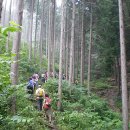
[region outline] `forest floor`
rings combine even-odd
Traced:
[[[52,116],[52,122],[50,124],[49,122],[45,115],[45,112],[43,110],[41,115],[40,113],[40,115],[42,118],[45,125],[51,130],[58,130],[57,125],[56,127],[55,118],[53,114]],[[37,103],[36,99],[32,98],[30,98],[31,101],[34,107],[37,109]]]
[[[114,86],[111,88],[106,89],[102,90],[104,89],[97,91],[96,89],[96,94],[107,101],[109,106],[111,106],[109,107],[115,111],[121,112],[121,105],[119,105],[121,101],[121,98],[118,94],[118,90],[117,92],[118,88]]]
[[[113,110],[121,113],[122,111],[122,106],[121,93],[121,89],[120,91],[120,95],[119,93],[119,89],[115,84],[113,81],[108,81],[108,87],[110,84],[110,87],[106,88],[102,89],[104,88],[100,89],[98,89],[94,88],[94,92],[100,97],[104,99],[108,102],[109,107]],[[130,81],[128,84],[128,99],[129,97],[128,101],[129,109],[130,111],[130,89],[129,85],[130,87]]]
[[[110,108],[115,111],[120,113],[122,112],[121,108],[122,109],[121,99],[121,95],[119,95],[119,90],[118,92],[119,88],[112,82],[114,81],[108,81],[108,82],[107,86],[111,86],[110,87],[98,88],[98,86],[94,85],[96,86],[94,86],[92,91],[98,95],[98,96],[107,101]],[[52,122],[54,123],[50,124],[46,118],[43,116],[45,116],[43,111],[43,115],[41,115],[46,126],[51,130],[58,130],[57,125],[55,123],[55,117],[53,117],[53,121]],[[35,104],[36,106],[36,101],[34,101],[34,105],[36,108]]]
[[[122,107],[121,100],[121,94],[119,94],[119,89],[115,84],[113,81],[108,81],[108,82],[107,86],[111,86],[110,87],[98,88],[96,88],[96,85],[93,89],[93,91],[100,97],[104,99],[108,102],[109,107],[113,110],[121,113],[121,105]]]
[[[113,86],[110,88],[106,89],[97,91],[96,89],[96,94],[100,97],[104,99],[108,102],[109,107],[116,112],[122,113],[122,106],[121,93],[119,96],[118,90],[119,90],[117,86]],[[129,97],[128,101],[129,115],[129,122],[130,120],[130,90],[128,87],[128,99]]]

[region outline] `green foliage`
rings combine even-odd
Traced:
[[[72,112],[67,111],[62,113],[58,113],[57,116],[59,118],[57,118],[59,126],[61,130],[65,130],[62,128],[66,127],[66,129],[68,128],[70,130],[76,129],[77,130],[83,130],[87,128],[87,130],[109,130],[117,128],[121,128],[121,123],[120,119],[117,118],[119,117],[114,117],[114,119],[112,119],[107,117],[106,116],[103,120],[101,116],[99,116],[97,112],[91,112],[90,109],[87,109],[83,112],[81,112],[73,110]]]
[[[28,61],[28,57],[27,50],[23,49],[20,56],[21,58],[19,64],[19,74],[22,76],[18,79],[21,81],[27,81],[30,76],[35,72],[38,72],[39,70],[39,66],[36,61],[36,63],[35,63],[31,60],[32,61]]]
[[[35,106],[36,102],[35,99],[32,103],[29,99],[28,101],[28,95],[26,93],[25,89],[24,84],[21,84],[14,88],[8,87],[4,89],[0,97],[1,104],[0,105],[0,120],[1,126],[0,124],[0,129],[5,130],[7,129],[12,130],[16,129],[23,130],[23,129],[28,130],[30,129],[33,130],[39,129],[40,130],[44,129],[47,130],[45,126],[45,119],[43,117],[43,113],[36,110],[34,106]],[[16,101],[17,111],[16,115],[13,115],[9,112],[11,112],[11,99],[12,95],[16,95]],[[35,105],[32,105],[33,104]]]
[[[105,89],[113,87],[109,84],[111,83],[108,83],[107,79],[97,79],[99,80],[95,80],[90,84],[92,85],[94,89],[99,89],[97,90],[101,89]]]
[[[20,26],[14,22],[12,20],[10,23],[10,26],[4,27],[0,27],[0,69],[1,67],[0,72],[0,90],[2,90],[2,88],[10,84],[10,77],[9,73],[10,75],[10,71],[11,57],[12,57],[15,55],[10,53],[5,53],[5,44],[7,39],[6,39],[9,32],[13,32],[20,31]]]
[[[9,83],[10,85],[10,74],[9,76],[10,68],[10,56],[5,54],[1,55],[0,56],[0,69],[1,67],[0,72],[0,90],[4,87],[8,85]]]
[[[33,130],[39,129],[40,130],[44,129],[47,130],[47,128],[45,128],[45,123],[42,116],[43,116],[43,113],[38,112],[35,108],[36,101],[35,100],[32,106],[32,102],[27,99],[28,96],[25,91],[25,84],[23,84],[13,87],[10,84],[10,72],[11,58],[16,55],[15,54],[7,53],[5,53],[5,45],[8,32],[13,32],[20,31],[20,29],[21,27],[14,22],[10,22],[10,26],[8,27],[0,27],[0,45],[1,43],[0,50],[0,93],[0,125],[1,123],[0,128],[2,130],[15,130],[13,129],[21,130],[25,129],[26,130],[32,129]],[[31,68],[30,66],[32,66],[32,70],[33,69],[36,69],[33,71],[40,69],[37,66],[33,65],[33,67],[31,62],[29,67],[27,67],[29,62],[25,62],[21,68],[23,69],[24,67],[23,75],[25,80],[26,75],[25,77],[26,72],[30,72],[29,73],[31,72],[25,69],[26,67],[29,69]],[[16,115],[12,115],[11,111],[12,101],[12,97],[15,96],[16,98]],[[22,55],[27,56],[27,53],[19,53]],[[27,61],[27,59],[26,57],[26,61]]]
[[[115,57],[119,57],[119,32],[118,34],[119,30],[118,15],[118,1],[109,0],[99,0],[97,3],[98,8],[96,10],[94,14],[95,14],[97,18],[96,32],[95,36],[96,34],[95,47],[97,57],[95,58],[94,63],[96,70],[100,76],[106,76],[104,77],[111,76],[113,73],[113,66],[115,61]],[[100,77],[98,76],[97,76],[98,78]]]
[[[35,58],[37,59],[32,58],[29,62],[28,57],[28,51],[27,46],[25,46],[20,53],[19,69],[19,75],[22,77],[19,77],[19,79],[22,83],[23,82],[27,81],[30,76],[32,76],[32,74],[36,73],[36,72],[40,74],[46,71],[47,69],[47,58],[44,56],[42,64],[42,69],[40,73],[39,69],[40,70],[39,62],[40,64],[40,58]]]
[[[10,26],[4,27],[0,27],[0,35],[2,39],[5,35],[5,38],[8,34],[8,32],[19,32],[21,30],[20,27],[21,29],[20,25],[19,25],[12,21],[10,21]]]
[[[57,80],[55,79],[49,79],[44,85],[45,90],[50,93],[56,93],[57,92],[58,84]]]
[[[60,130],[120,130],[121,127],[122,129],[122,124],[120,114],[117,113],[112,111],[108,106],[107,102],[92,94],[91,96],[86,96],[86,89],[73,85],[71,86],[72,90],[72,94],[70,96],[69,91],[69,86],[67,82],[65,81],[63,81],[62,89],[63,93],[62,98],[63,96],[62,103],[64,111],[62,112],[55,112],[56,119],[57,121],[57,125],[58,125]],[[54,99],[52,102],[53,105],[52,106],[55,110],[56,108],[56,103],[58,99],[57,94],[58,85],[58,81],[54,79],[50,79],[47,83],[44,84],[44,87],[46,91],[50,93],[52,99]]]

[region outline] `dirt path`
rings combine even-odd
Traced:
[[[52,122],[50,124],[49,121],[45,118],[45,114],[43,110],[42,114],[43,113],[41,116],[43,119],[44,124],[51,130],[58,130],[57,126],[56,126],[54,114],[53,113]],[[32,102],[33,105],[37,110],[36,101],[35,99],[31,97],[29,100]]]

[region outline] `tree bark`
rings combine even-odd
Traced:
[[[73,6],[72,19],[72,25],[71,36],[71,40],[70,53],[70,61],[69,74],[69,86],[71,86],[73,73],[73,65],[74,51],[74,34],[75,28],[74,30],[75,24],[75,0],[73,0]],[[70,89],[70,94],[71,92],[71,87]]]
[[[48,22],[49,21],[48,18],[49,14],[47,17],[46,28],[46,56],[48,60],[48,25],[49,27]],[[48,14],[48,13],[47,12],[47,14]]]
[[[32,56],[32,38],[33,24],[33,18],[34,4],[34,0],[31,0],[31,4],[30,15],[30,27],[29,40],[29,60],[31,60]]]
[[[91,59],[92,45],[92,6],[91,4],[91,8],[90,21],[90,38],[89,49],[88,62],[88,80],[87,78],[88,82],[88,94],[90,94],[90,87],[91,73]]]
[[[123,9],[123,0],[118,0],[119,6],[119,18],[120,34],[120,47],[121,63],[121,78],[122,94],[122,108],[123,124],[123,130],[128,130],[128,121],[129,123],[128,114],[129,116],[128,111],[128,98],[127,83],[127,78],[126,63],[126,55],[125,40],[124,28],[124,24]]]
[[[11,19],[11,12],[12,0],[10,0],[9,7],[8,18],[7,22],[8,20],[8,24]],[[8,33],[8,36],[6,46],[6,52],[10,51],[9,50],[9,46],[10,38],[10,33]]]
[[[78,19],[79,23],[78,22],[79,34],[78,40],[77,51],[77,79],[80,79],[79,76],[80,71],[79,71],[81,67],[81,39],[82,31],[81,33],[82,29],[82,16],[79,11],[78,15]],[[80,9],[80,8],[79,7],[79,9]]]
[[[121,77],[120,70],[120,62],[118,57],[116,57],[115,60],[115,65],[116,63],[115,67],[116,79],[115,77],[116,81],[116,85],[118,86],[118,94],[121,95],[121,84],[120,80],[121,82],[120,75]]]
[[[1,18],[2,10],[2,6],[3,0],[1,0],[0,3],[0,24],[1,22]]]
[[[75,68],[75,63],[74,65],[75,59],[75,52],[74,54],[75,50],[75,45],[74,47],[73,53],[73,57],[72,70],[72,79],[71,83],[74,84],[74,80],[75,74],[74,76],[75,72],[74,74]],[[74,41],[74,43],[75,43],[75,42]],[[70,90],[70,92],[71,92],[71,91]]]
[[[21,36],[21,32],[16,32],[14,33],[13,42],[12,53],[17,55],[13,57],[13,60],[11,64],[11,81],[12,85],[17,85],[18,83],[18,68],[19,52],[20,46]],[[24,0],[14,0],[15,5],[14,3],[15,8],[14,13],[15,11],[15,19],[14,19],[18,25],[19,24],[21,26],[22,26],[23,10],[23,8]],[[16,97],[17,96],[13,95],[11,101],[11,110],[12,114],[15,114],[16,112]]]
[[[53,51],[54,47],[53,49],[54,45],[54,23],[55,17],[53,16],[55,13],[54,14],[55,10],[55,0],[51,0],[50,2],[49,13],[49,39],[48,43],[49,41],[48,46],[48,77],[50,77],[50,75],[53,71],[54,70],[53,67],[54,66],[53,63],[53,53],[54,55]]]
[[[85,36],[84,23],[84,9],[83,9],[82,16],[82,30],[81,34],[82,32],[81,37],[81,63],[80,76],[80,82],[82,86],[84,83],[84,60],[85,46]],[[84,8],[84,4],[83,7],[81,7]]]
[[[50,66],[51,62],[51,1],[49,4],[49,20],[48,31],[49,29],[48,36],[48,79],[50,77],[50,73],[51,65]]]
[[[18,67],[19,53],[20,46],[21,36],[21,32],[15,32],[14,35],[13,42],[12,53],[17,55],[15,57],[14,55],[13,62],[11,64],[11,81],[12,85],[17,85],[18,83]],[[16,0],[15,5],[16,8],[15,13],[16,11],[15,19],[16,23],[20,25],[21,26],[22,26],[22,22],[23,10],[23,0]]]
[[[4,26],[5,24],[5,18],[6,14],[5,16],[6,12],[6,8],[7,0],[4,0],[2,4],[2,8],[1,21],[1,25]]]
[[[36,23],[35,28],[35,37],[34,50],[34,60],[36,60],[37,48],[36,50],[37,46],[37,33],[38,19],[38,12],[39,4],[39,0],[37,0],[36,7],[36,21],[35,25]]]
[[[48,60],[48,51],[49,37],[49,8],[47,8],[46,15],[46,36],[45,34],[46,40],[46,57]],[[49,3],[49,2],[50,1],[46,2],[46,5],[50,4]]]
[[[58,103],[58,110],[61,110],[62,102],[62,71],[63,67],[62,69],[63,63],[63,45],[65,41],[64,42],[65,38],[64,36],[66,35],[64,35],[65,31],[64,25],[65,23],[64,24],[65,18],[64,14],[65,8],[64,10],[65,6],[65,0],[62,0],[62,7],[61,22],[61,30],[60,45],[60,54],[59,69],[59,80],[58,95],[59,100]]]
[[[40,44],[39,51],[40,55],[39,53],[40,58],[39,56],[40,60],[40,72],[42,70],[42,66],[43,54],[43,43],[44,31],[45,31],[44,28],[44,19],[45,21],[44,16],[44,4],[45,0],[43,0],[42,3],[42,12],[41,21],[41,25],[40,38]]]
[[[70,58],[68,56],[69,37],[68,37],[69,32],[68,31],[69,28],[68,28],[69,25],[68,25],[68,16],[66,11],[66,19],[65,19],[66,21],[65,21],[65,24],[66,24],[66,30],[65,30],[66,31],[66,63],[65,64],[66,69],[65,68],[66,71],[65,74],[66,74],[66,80],[68,80],[68,59]],[[67,10],[66,10],[67,11]]]
[[[53,4],[53,9],[52,14],[53,12],[52,19],[52,65],[53,77],[55,77],[55,0],[52,0]]]

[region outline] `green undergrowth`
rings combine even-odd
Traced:
[[[99,90],[109,89],[113,87],[107,80],[108,79],[97,79],[99,80],[95,80],[91,82],[92,89]]]
[[[71,86],[71,96],[69,92],[70,92],[68,82],[64,81],[63,82],[62,90],[63,92],[62,108],[62,112],[58,111],[57,109],[58,93],[57,95],[58,89],[58,81],[55,79],[51,79],[43,85],[43,86],[45,90],[49,94],[52,99],[52,107],[54,111],[55,120],[59,130],[122,130],[122,125],[121,116],[120,114],[113,111],[109,108],[107,102],[101,99],[93,93],[91,96],[87,96],[87,91],[85,88],[78,86],[74,86],[76,85]],[[46,121],[43,116],[43,112],[40,112],[35,109],[35,105],[36,101],[30,101],[28,98],[29,95],[26,94],[25,85],[26,84],[22,84],[15,87],[7,87],[1,91],[0,100],[1,104],[0,105],[0,130],[46,130],[48,129],[45,124]],[[11,112],[11,100],[15,95],[16,97],[16,113],[14,116]]]
[[[7,87],[1,92],[0,99],[1,104],[0,105],[0,130],[35,130],[48,130],[48,129],[45,125],[45,121],[43,112],[41,112],[37,111],[35,107],[36,102],[35,100],[33,101],[29,100],[30,95],[27,95],[24,85],[20,85],[18,86],[13,88],[9,87],[7,89]],[[14,114],[11,113],[12,109],[11,111],[12,97],[16,96],[16,113]]]
[[[69,93],[69,86],[67,82],[63,80],[63,84],[62,89],[63,93],[62,98],[63,96],[62,104],[63,109],[62,112],[55,111],[55,116],[57,121],[57,124],[60,130],[122,130],[122,125],[121,116],[120,114],[113,111],[109,108],[107,102],[101,99],[93,93],[91,96],[87,96],[87,92],[85,88],[78,86],[74,86],[76,85],[71,86],[71,96]],[[57,91],[58,85],[58,81],[54,79],[55,80],[49,80],[44,86],[45,89],[50,95],[53,100],[53,102],[52,106],[54,110],[56,110],[56,105],[58,100]]]
[[[35,58],[37,59],[31,58],[33,59],[29,61],[28,58],[28,50],[26,48],[28,47],[24,48],[23,49],[20,54],[20,58],[21,58],[19,62],[19,76],[20,74],[19,80],[20,82],[24,82],[28,80],[29,77],[35,73],[42,73],[46,71],[47,69],[47,59],[44,55],[44,58],[43,56],[44,62],[42,62],[42,68],[43,72],[39,72],[40,68],[39,63],[40,63],[39,59],[41,58]]]

